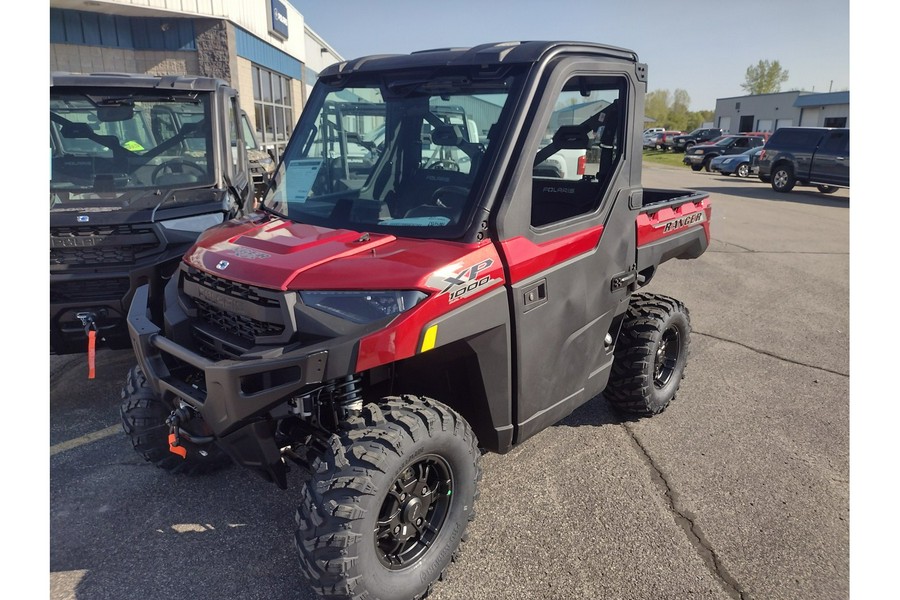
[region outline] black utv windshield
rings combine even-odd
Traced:
[[[344,87],[320,85],[310,99],[264,204],[296,221],[338,229],[387,232],[416,237],[456,237],[464,230],[474,209],[475,194],[487,169],[482,168],[496,151],[497,139],[511,96],[515,93],[524,70],[480,75],[474,70],[357,75]]]
[[[117,88],[92,90],[50,89],[51,209],[63,209],[74,203],[106,204],[124,206],[160,201],[159,197],[173,198],[170,191],[211,187],[215,180],[211,127],[211,94],[178,92],[173,94]],[[175,201],[190,201],[190,194],[179,194]]]

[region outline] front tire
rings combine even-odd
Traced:
[[[180,447],[186,452],[184,457],[170,451],[168,437],[169,431],[166,420],[174,408],[157,397],[150,387],[140,366],[135,366],[128,372],[121,396],[120,415],[124,432],[129,438],[135,451],[148,462],[168,472],[195,475],[213,472],[231,464],[231,459],[213,443],[195,446],[183,440]]]
[[[771,177],[771,185],[774,191],[782,193],[790,192],[796,184],[796,179],[793,170],[790,166],[780,165],[773,169]]]
[[[617,410],[640,415],[652,415],[660,413],[673,401],[683,379],[688,355],[691,329],[689,313],[686,307],[679,301],[666,296],[646,293],[635,293],[632,298],[616,343],[611,374],[604,395]]]
[[[422,599],[456,556],[469,521],[473,520],[478,481],[481,477],[480,454],[475,435],[464,419],[449,407],[430,399],[407,396],[385,399],[382,403],[365,405],[360,417],[353,420],[349,427],[330,436],[327,447],[311,464],[312,476],[302,490],[301,501],[295,516],[297,526],[295,541],[302,570],[316,592],[325,599],[378,598],[383,600]]]

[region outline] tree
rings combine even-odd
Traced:
[[[674,94],[667,90],[657,90],[647,93],[645,97],[645,116],[654,120],[647,125],[664,127],[669,130],[689,131],[700,126],[705,122],[712,120],[712,111],[689,111],[690,101],[690,95],[684,89],[676,89]]]
[[[782,84],[788,80],[789,73],[781,67],[779,61],[760,60],[756,65],[752,65],[746,69],[745,82],[740,86],[751,95],[779,92]]]

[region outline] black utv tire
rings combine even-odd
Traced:
[[[641,415],[654,415],[662,412],[675,397],[682,381],[688,356],[691,326],[688,309],[680,302],[667,296],[644,293],[635,293],[632,298],[616,343],[610,378],[603,395],[617,409],[624,412]]]
[[[381,600],[423,599],[457,554],[467,526],[474,517],[473,509],[481,476],[480,453],[474,433],[462,416],[436,400],[407,396],[387,398],[377,404],[368,404],[349,427],[331,435],[327,445],[311,463],[311,478],[302,488],[301,502],[296,511],[295,543],[303,573],[319,595],[329,599],[377,598]]]
[[[145,375],[139,366],[134,366],[127,375],[126,381],[121,393],[120,415],[124,432],[130,439],[135,451],[148,462],[171,473],[195,475],[213,472],[231,464],[233,460],[214,444],[204,444],[202,448],[184,443],[187,453],[185,457],[172,453],[169,448],[168,437],[169,431],[165,422],[172,410],[171,406],[157,397],[149,386]]]
[[[796,184],[796,178],[791,167],[787,165],[779,165],[772,170],[771,179],[771,185],[774,191],[784,193],[790,192]]]

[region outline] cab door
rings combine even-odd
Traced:
[[[847,186],[849,185],[849,129],[837,129],[828,132],[820,144],[813,158],[811,172],[811,179],[816,182],[824,182]]]
[[[637,91],[635,78],[622,63],[558,58],[542,81],[542,89],[525,121],[531,125],[522,135],[523,149],[510,187],[498,213],[499,250],[507,267],[507,289],[513,323],[515,384],[513,410],[516,444],[560,419],[604,389],[612,362],[612,348],[606,339],[615,339],[615,325],[628,304],[627,280],[635,258],[635,215],[631,208],[639,189],[628,187],[632,180],[639,186],[640,150],[640,127],[635,114],[643,116],[643,89]],[[560,165],[583,164],[574,171]]]

